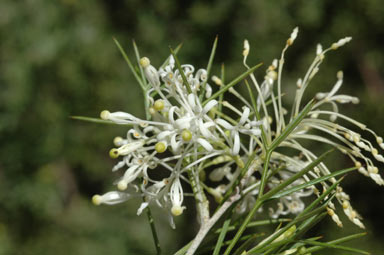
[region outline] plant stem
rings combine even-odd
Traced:
[[[200,185],[199,177],[198,174],[193,173],[193,169],[188,169],[188,171],[187,171],[190,182],[194,195],[196,203],[198,213],[200,220],[200,224],[203,225],[208,221],[210,216],[209,213],[209,205],[203,190]]]
[[[150,224],[152,234],[156,250],[156,254],[159,255],[161,254],[161,249],[160,244],[157,233],[153,217],[152,216],[151,211],[149,206],[147,206],[146,211],[147,216],[149,224]],[[145,199],[143,196],[143,200],[145,203]]]
[[[216,212],[209,220],[204,223],[206,224],[202,224],[198,233],[194,239],[186,254],[187,255],[193,255],[209,231],[221,217],[226,211],[227,209],[231,207],[233,203],[240,199],[240,195],[236,194],[226,201]]]
[[[237,242],[238,241],[245,230],[249,222],[250,222],[254,215],[260,207],[262,205],[262,201],[259,199],[258,199],[255,204],[251,211],[249,213],[244,221],[237,232],[235,236],[228,247],[227,248],[224,254],[225,255],[229,255],[232,249],[233,249]]]

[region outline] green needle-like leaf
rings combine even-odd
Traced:
[[[288,124],[280,135],[276,138],[275,139],[270,146],[269,150],[273,150],[278,147],[278,145],[286,139],[289,135],[299,124],[306,116],[312,108],[314,104],[314,100],[311,100],[297,116]]]
[[[225,84],[225,67],[224,63],[222,63],[221,68],[221,73],[220,77],[222,84]],[[221,113],[222,109],[222,103],[224,95],[222,93],[219,97],[218,102],[219,102],[218,107],[218,108]]]
[[[141,74],[141,79],[143,82],[146,88],[148,86],[146,80],[143,68],[142,67],[140,64],[140,59],[141,59],[138,48],[134,40],[132,42],[136,58],[137,63]]]
[[[338,245],[334,244],[329,243],[331,242],[326,243],[315,241],[303,240],[299,242],[301,242],[312,245],[315,245],[320,247],[324,249],[326,248],[342,250],[346,251],[353,252],[361,254],[369,255],[371,253],[362,250],[345,246]],[[308,248],[307,250],[309,250]]]
[[[250,236],[238,249],[237,248],[233,254],[234,255],[239,255],[244,254],[241,252],[244,252],[256,239],[260,237],[261,236],[257,234],[253,234],[255,235]]]
[[[132,63],[129,58],[120,44],[117,40],[118,39],[113,38],[114,41],[121,53],[128,65],[131,71],[142,88],[145,92],[146,88],[144,83],[141,79],[137,73]]]
[[[257,151],[254,151],[250,157],[248,159],[245,165],[241,171],[239,175],[228,190],[227,191],[222,200],[221,204],[225,202],[232,194],[232,193],[243,177],[248,170],[249,167],[253,161],[257,154]]]
[[[183,82],[185,85],[187,89],[188,93],[192,93],[192,91],[185,74],[182,68],[179,60],[176,55],[175,51],[170,47],[170,49],[171,53],[175,60],[176,66],[180,73],[182,77],[183,81]]]
[[[314,201],[303,210],[300,214],[301,215],[303,215],[309,212],[310,211],[327,197],[332,191],[336,189],[336,188],[343,179],[344,178],[340,178],[339,180],[334,183],[325,191]]]
[[[245,83],[247,87],[251,100],[253,108],[253,111],[255,115],[257,120],[261,120],[260,114],[258,110],[256,100],[254,96],[253,92],[247,80],[245,80]],[[261,125],[261,130],[262,140],[265,148],[269,148],[268,147],[267,141],[268,141],[263,127]]]
[[[149,104],[148,97],[146,92],[149,88],[149,85],[146,80],[144,70],[140,64],[140,59],[141,59],[139,51],[137,46],[134,40],[132,41],[134,50],[136,56],[136,60],[141,74],[141,79],[145,88],[144,90],[143,88],[144,102],[144,106],[146,114],[146,118],[148,121],[151,117],[151,115],[149,112]]]
[[[164,68],[167,64],[168,66],[168,64],[170,60],[170,56],[169,56],[160,67],[159,69]],[[177,54],[178,54],[179,50],[181,49],[183,44],[181,43],[175,48],[174,53]]]
[[[304,221],[297,229],[297,231],[296,236],[300,238],[302,236],[309,230],[323,219],[328,214],[327,212],[323,212],[323,213],[316,215]]]
[[[191,241],[175,253],[173,254],[176,255],[184,255],[187,251],[191,245],[192,243],[192,241]]]
[[[268,240],[250,250],[250,252],[258,252],[263,249],[278,237],[285,231],[289,229],[292,226],[296,224],[300,221],[306,220],[307,219],[315,215],[320,213],[326,205],[326,203],[321,207],[314,210],[311,209],[313,209],[329,195],[329,193],[333,191],[341,181],[343,179],[340,179],[331,186],[321,195],[314,201],[309,205],[294,219],[281,229],[270,236]]]
[[[273,219],[265,220],[250,222],[247,226],[247,228],[252,228],[252,227],[268,225],[281,223],[284,222],[289,222],[293,219],[286,219],[282,218],[284,219]],[[229,226],[227,231],[232,231],[236,229],[236,226]],[[215,231],[216,235],[217,234],[221,233],[221,229],[223,228],[220,228]]]
[[[101,124],[118,125],[125,125],[130,126],[132,125],[126,124],[117,124],[114,122],[97,118],[88,117],[80,116],[70,116],[70,118],[83,121],[92,122]]]
[[[356,167],[352,167],[352,168],[343,169],[324,176],[320,177],[317,178],[308,182],[293,187],[283,191],[271,197],[272,198],[276,198],[283,197],[290,194],[295,192],[306,188],[316,184],[330,179],[337,176],[346,174],[347,173],[356,170]]]
[[[230,224],[231,220],[229,217],[224,223],[219,236],[214,250],[213,255],[219,255],[221,247],[222,247],[223,243],[224,240]]]
[[[364,233],[360,233],[351,235],[344,237],[331,241],[328,242],[328,244],[334,245],[342,243],[353,240],[354,239],[362,237],[366,235],[368,233],[362,232]],[[314,247],[308,248],[306,251],[309,253],[318,251],[319,250],[326,248],[322,246],[316,246]],[[365,253],[368,254],[370,253]]]
[[[222,94],[224,93],[230,88],[237,84],[262,65],[262,63],[259,64],[251,68],[233,80],[228,84],[221,87],[220,90],[213,94],[210,98],[206,99],[203,103],[203,106],[209,102],[210,101],[218,97]]]
[[[320,163],[321,163],[326,156],[333,151],[335,151],[332,149],[324,153],[314,161],[303,169],[292,176],[288,179],[286,180],[275,188],[271,190],[262,197],[262,199],[267,199],[271,197],[286,187],[291,184],[295,181],[300,178],[311,170]],[[296,185],[294,188],[297,187]]]
[[[216,50],[217,46],[218,38],[218,36],[216,36],[212,49],[208,63],[207,68],[207,79],[204,81],[203,82],[201,86],[200,101],[204,97],[206,84],[210,76],[211,70],[212,65]]]

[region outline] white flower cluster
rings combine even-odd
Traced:
[[[116,148],[111,149],[110,154],[112,158],[122,157],[113,170],[125,169],[123,176],[117,182],[117,187],[120,191],[110,192],[102,196],[96,194],[93,198],[94,204],[112,204],[129,199],[130,195],[124,192],[130,185],[140,192],[147,198],[139,210],[139,214],[152,201],[156,202],[160,207],[169,208],[174,217],[180,215],[185,208],[183,204],[184,193],[180,180],[191,183],[184,175],[191,170],[196,175],[202,165],[222,155],[227,155],[228,160],[250,151],[241,142],[239,133],[249,136],[248,140],[253,140],[260,135],[259,123],[254,117],[250,116],[250,109],[245,106],[241,112],[236,111],[240,116],[240,122],[231,125],[227,120],[214,117],[215,108],[218,104],[217,100],[208,100],[204,105],[203,101],[210,98],[212,94],[212,88],[207,82],[207,71],[203,69],[196,70],[192,65],[182,65],[182,70],[187,80],[188,88],[185,84],[179,70],[175,68],[175,60],[171,55],[168,65],[158,70],[150,64],[149,59],[145,57],[139,60],[151,88],[146,92],[150,103],[151,120],[143,120],[124,112],[113,112],[105,111],[101,112],[101,118],[120,124],[127,124],[132,125],[125,138],[116,137],[114,141]],[[169,176],[161,180],[154,180],[148,172],[156,168],[162,168],[168,171]],[[203,82],[205,92],[202,97],[201,94]]]
[[[237,211],[242,214],[254,202],[260,186],[260,176],[263,171],[265,147],[279,136],[290,122],[300,113],[302,97],[310,82],[317,73],[326,53],[342,46],[352,39],[347,37],[338,41],[325,50],[319,44],[316,50],[315,59],[304,76],[298,80],[294,103],[290,113],[282,104],[281,80],[286,50],[294,43],[299,30],[295,28],[287,42],[279,60],[274,60],[267,70],[263,82],[259,83],[251,72],[249,76],[253,89],[257,91],[252,102],[242,95],[233,87],[225,89],[225,83],[218,77],[212,76],[212,82],[219,87],[219,93],[213,93],[214,88],[208,83],[207,69],[196,69],[190,64],[179,65],[171,54],[165,67],[156,69],[146,57],[140,59],[139,63],[147,80],[148,88],[145,92],[149,107],[150,119],[144,120],[124,112],[101,111],[101,118],[118,124],[131,125],[125,138],[119,137],[114,138],[115,148],[111,149],[110,156],[121,160],[113,167],[113,171],[123,170],[122,176],[116,183],[118,191],[112,191],[102,195],[95,195],[92,200],[96,204],[115,204],[131,198],[135,193],[144,197],[144,201],[138,211],[139,215],[151,202],[156,204],[174,216],[180,215],[186,207],[183,203],[186,185],[191,185],[194,192],[196,187],[211,195],[219,202],[237,179],[246,162],[255,151],[257,155],[240,184],[243,198],[237,206]],[[362,124],[338,112],[338,104],[359,102],[358,98],[346,95],[337,94],[343,82],[343,74],[340,70],[337,74],[337,80],[330,92],[316,94],[316,101],[308,114],[278,147],[287,148],[290,152],[285,154],[281,150],[273,152],[269,163],[271,174],[264,189],[271,190],[318,158],[310,149],[301,144],[303,140],[309,140],[316,144],[324,143],[333,147],[350,157],[359,172],[371,178],[379,185],[384,184],[376,166],[367,154],[371,154],[377,161],[384,162],[384,158],[369,140],[363,137],[362,131],[370,133],[374,136],[379,146],[384,149],[383,139]],[[300,213],[305,207],[302,197],[313,195],[320,196],[320,192],[314,185],[279,199],[276,209],[269,208],[271,217],[276,218],[283,215]],[[335,196],[349,219],[360,227],[364,227],[357,212],[351,207],[348,195],[338,186]],[[287,187],[296,186],[331,173],[325,163],[320,163],[317,167]],[[239,108],[224,100],[225,93],[233,94],[244,105]],[[248,71],[247,58],[250,51],[249,41],[244,41],[243,62]],[[334,210],[336,206],[330,202],[328,212],[340,227],[341,223]],[[336,123],[337,119],[342,119],[357,127],[358,132]],[[324,191],[337,181],[333,178],[320,183]],[[167,173],[167,177],[158,179],[156,173],[160,168]],[[292,150],[298,155],[292,158]]]

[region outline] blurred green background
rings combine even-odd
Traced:
[[[86,255],[155,254],[145,215],[135,216],[139,200],[112,207],[94,207],[90,202],[91,195],[111,190],[114,177],[110,171],[115,162],[108,157],[113,137],[124,133],[124,128],[81,122],[69,119],[70,115],[97,116],[102,109],[126,111],[144,117],[140,90],[111,38],[116,37],[133,58],[131,40],[135,39],[142,54],[148,56],[156,67],[169,55],[168,45],[184,44],[179,56],[182,62],[205,68],[215,34],[220,36],[213,72],[218,73],[221,62],[226,63],[228,77],[232,77],[242,71],[242,44],[245,37],[251,43],[250,63],[264,62],[266,66],[277,57],[294,27],[300,26],[299,37],[287,55],[283,85],[292,88],[311,62],[318,42],[326,46],[345,36],[352,36],[354,41],[339,50],[329,54],[312,86],[313,91],[327,91],[332,87],[338,70],[344,70],[345,80],[342,92],[360,97],[361,105],[344,107],[342,111],[356,118],[384,136],[383,71],[384,6],[380,0],[340,1],[325,0],[249,1],[223,0],[197,1],[81,0],[27,0],[23,1],[1,0],[0,6],[0,254],[73,254]],[[352,203],[365,218],[368,236],[355,242],[355,246],[368,249],[374,254],[384,254],[384,219],[384,190],[366,178],[356,174],[347,177],[343,185],[352,197]],[[173,252],[191,238],[194,232],[193,209],[189,209],[184,216],[178,219],[176,231],[171,230],[163,214],[154,209],[160,233],[160,240],[167,255]],[[338,238],[343,233],[327,218],[316,230],[316,234]],[[360,232],[358,228],[349,224],[343,216],[346,232]],[[262,77],[265,70],[261,68],[258,75]]]

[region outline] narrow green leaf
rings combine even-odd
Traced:
[[[304,214],[305,214],[312,210],[318,204],[324,200],[332,191],[336,189],[339,184],[343,179],[344,178],[341,178],[334,183],[325,191],[314,201],[304,209],[302,213],[299,215]]]
[[[292,238],[284,238],[283,240],[277,241],[269,244],[261,249],[255,250],[253,248],[248,251],[247,250],[247,255],[249,254],[249,255],[253,254],[254,255],[262,255],[269,254],[274,251],[278,248],[283,245],[286,245],[296,241]],[[279,232],[279,234],[278,236],[282,234],[284,232]]]
[[[316,184],[330,179],[337,176],[346,174],[347,173],[356,170],[356,167],[351,167],[353,168],[350,168],[339,170],[327,175],[320,177],[317,178],[308,182],[301,184],[285,190],[271,197],[272,199],[277,198],[283,197],[290,194],[308,187]]]
[[[231,251],[239,240],[244,231],[245,231],[246,227],[256,212],[260,207],[262,205],[262,201],[258,199],[255,204],[254,206],[248,214],[237,232],[236,232],[235,236],[227,248],[224,254],[225,255],[229,255]]]
[[[317,213],[313,216],[305,220],[300,224],[295,233],[294,238],[295,240],[299,240],[303,235],[315,225],[321,221],[328,213],[326,212],[322,212],[324,213],[317,214]],[[283,246],[279,248],[279,252],[290,249],[295,248],[302,246],[301,244],[297,242],[290,246],[286,245]],[[317,211],[325,210],[324,206],[320,207],[322,208],[318,208],[315,210],[320,209]],[[331,199],[327,200],[330,201]],[[320,237],[316,238],[319,239]]]
[[[297,224],[298,222],[303,221],[314,216],[320,212],[316,208],[316,212],[315,210],[300,217],[296,217],[293,221],[289,222],[288,224],[271,235],[266,239],[263,240],[260,244],[255,247],[254,247],[247,252],[250,254],[266,254],[265,250],[266,251],[274,251],[274,249],[280,246],[288,244],[292,242],[296,235],[297,234],[294,234],[290,237],[284,238],[283,240],[277,241],[275,240],[278,238],[282,235],[289,229],[293,226]],[[324,208],[321,209],[324,210]]]
[[[217,241],[213,254],[214,255],[219,255],[221,247],[222,247],[223,243],[224,240],[230,224],[231,220],[229,217],[224,223],[222,228],[221,229],[220,234]]]
[[[245,83],[247,87],[251,100],[253,108],[253,111],[255,115],[257,120],[261,120],[260,114],[258,110],[256,100],[254,96],[254,94],[247,80],[245,80]],[[267,138],[263,127],[261,125],[261,130],[262,140],[265,148],[268,148]]]
[[[144,102],[144,106],[146,115],[146,119],[149,120],[151,117],[151,115],[149,111],[149,102],[148,98],[147,93],[146,93],[149,88],[149,85],[146,80],[144,70],[140,64],[140,59],[141,59],[139,51],[137,46],[134,40],[132,41],[135,54],[137,63],[141,74],[141,79],[145,88],[146,89],[143,89]]]
[[[192,243],[192,241],[191,241],[175,253],[173,254],[176,255],[185,255],[185,254],[191,245]]]
[[[331,200],[332,199],[327,199],[327,201],[320,206],[316,208],[309,212],[307,212],[304,214],[299,214],[296,218],[291,221],[292,222],[295,224],[296,224],[299,222],[304,221],[312,217],[317,215],[321,215],[326,209],[328,205]]]
[[[329,193],[333,191],[341,181],[343,179],[340,179],[331,186],[321,195],[314,201],[303,210],[299,215],[280,230],[276,232],[269,237],[270,239],[262,244],[257,246],[250,250],[250,251],[254,252],[255,251],[259,251],[265,247],[278,237],[282,233],[288,229],[292,226],[298,223],[298,221],[302,221],[311,217],[315,215],[320,211],[323,210],[318,208],[312,211],[313,208],[327,197]],[[326,202],[325,204],[322,206],[326,206]]]
[[[326,156],[330,153],[334,151],[334,149],[331,149],[324,153],[314,161],[312,162],[300,171],[296,173],[275,188],[271,190],[267,193],[263,195],[262,199],[267,199],[271,197],[288,186],[301,177],[306,174],[320,163],[321,163]],[[298,186],[293,187],[294,188]]]
[[[296,236],[300,238],[302,236],[309,230],[323,219],[328,214],[327,212],[323,212],[323,213],[316,215],[306,220],[298,227]]]
[[[80,116],[70,116],[70,118],[83,121],[98,123],[102,124],[117,125],[129,125],[127,124],[117,124],[114,122],[110,121],[97,118],[88,117]]]
[[[292,219],[285,218],[287,219],[281,218],[283,219],[273,219],[265,220],[250,222],[247,226],[247,228],[252,228],[252,227],[268,225],[276,224],[284,222],[290,222]],[[232,231],[236,229],[236,226],[232,226],[234,225],[230,226],[229,226],[227,231]],[[221,232],[221,228],[220,228],[216,230],[215,233],[218,234]]]
[[[234,255],[241,255],[242,253],[242,252],[246,251],[246,250],[256,239],[260,237],[260,235],[256,234],[255,234],[250,237],[237,249],[235,251],[233,254]]]
[[[225,92],[230,88],[237,84],[262,65],[262,63],[259,64],[251,68],[233,80],[229,83],[227,85],[221,86],[220,90],[213,94],[210,98],[207,99],[203,102],[203,106],[209,102],[210,101],[218,97]]]
[[[332,244],[334,245],[342,243],[353,240],[354,239],[362,237],[366,235],[368,233],[362,232],[364,233],[360,233],[351,235],[344,237],[331,241],[328,242],[328,244]],[[315,246],[315,247],[308,248],[307,251],[308,253],[315,252],[319,250],[324,249],[324,247]]]
[[[241,237],[239,241],[245,241],[250,238],[254,236],[256,236],[260,237],[265,235],[265,233],[258,233],[256,234],[251,234],[245,235],[242,237]],[[230,244],[231,242],[231,240],[226,241],[224,242],[224,246],[226,246]]]
[[[286,139],[289,135],[299,124],[306,116],[312,108],[314,104],[314,100],[311,100],[297,116],[292,120],[290,122],[285,128],[281,134],[276,138],[274,140],[270,146],[269,150],[274,150],[278,145]]]
[[[207,66],[207,79],[204,81],[203,82],[201,87],[200,100],[204,97],[206,84],[210,76],[212,64],[214,59],[215,54],[217,46],[218,38],[218,36],[216,36],[211,52],[209,60]]]
[[[318,246],[324,249],[326,248],[333,249],[343,250],[346,251],[353,252],[361,254],[369,255],[371,253],[362,250],[345,246],[338,245],[329,243],[330,242],[326,243],[315,241],[301,240],[300,242],[307,244],[314,245]],[[308,248],[307,251],[309,250]]]
[[[170,60],[170,56],[169,56],[160,67],[161,68],[163,68],[168,65],[168,64]],[[179,50],[181,49],[183,44],[181,43],[175,48],[174,53],[177,54],[178,54]]]
[[[256,149],[250,156],[247,161],[245,165],[241,171],[239,175],[228,190],[224,196],[220,205],[226,201],[232,194],[235,188],[240,182],[243,177],[248,170],[249,167],[253,161],[257,154],[257,153]]]
[[[260,186],[258,195],[258,199],[262,199],[260,198],[265,194],[263,194],[265,187],[266,184],[268,180],[268,176],[269,164],[271,158],[272,152],[272,150],[268,150],[268,148],[265,154],[263,170],[262,175],[260,182]]]
[[[136,58],[137,63],[141,74],[141,79],[143,82],[146,88],[148,86],[146,80],[143,68],[142,67],[140,64],[140,59],[141,59],[138,48],[134,40],[132,40],[132,42]]]
[[[305,245],[297,241],[295,240],[297,239],[293,239],[294,241],[291,247],[290,245],[290,248],[283,248],[287,246],[288,245],[286,245],[282,247],[281,246],[279,252],[281,252],[275,255],[286,255],[286,253],[283,253],[288,249],[299,248],[305,246]],[[310,240],[310,241],[314,240],[315,241],[320,239],[323,237],[319,236],[321,237],[314,237],[306,239],[306,240]],[[299,255],[297,254],[293,253],[296,255]]]
[[[170,46],[170,49],[171,53],[175,60],[176,65],[182,77],[184,83],[187,89],[188,93],[192,93],[192,91],[190,85],[182,68],[178,58],[177,57],[175,52]]]
[[[120,44],[117,40],[118,39],[113,38],[114,41],[121,53],[128,65],[131,71],[142,88],[145,91],[146,88],[143,81],[141,79],[137,73],[132,63],[129,58]]]
[[[225,84],[225,67],[224,63],[222,63],[221,68],[221,73],[220,77],[222,84]],[[219,103],[218,106],[219,111],[222,112],[222,103],[224,95],[222,93],[219,97],[218,102]]]

